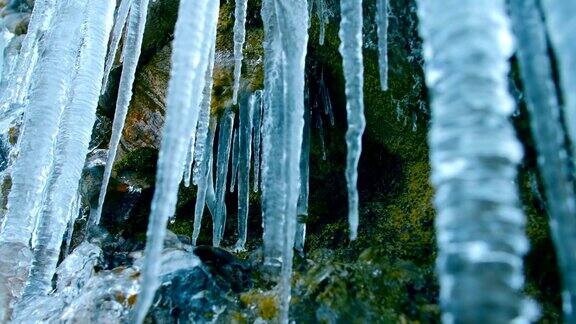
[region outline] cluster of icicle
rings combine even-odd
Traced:
[[[515,107],[507,88],[508,61],[514,50],[511,23],[517,35],[518,57],[552,221],[552,228],[563,276],[565,320],[574,322],[576,283],[574,196],[561,121],[563,111],[571,140],[576,144],[576,86],[575,71],[576,33],[563,24],[576,25],[576,3],[568,0],[542,0],[542,12],[536,0],[510,0],[509,17],[503,0],[419,0],[419,11],[426,63],[426,79],[432,98],[431,156],[436,197],[441,299],[444,322],[528,322],[535,313],[523,296],[522,257],[529,247],[524,233],[525,220],[519,205],[515,178],[522,151],[509,119]],[[168,221],[174,216],[180,181],[198,186],[192,242],[197,242],[205,205],[213,220],[213,246],[221,245],[227,216],[225,193],[238,187],[238,239],[235,250],[245,249],[250,191],[262,190],[262,210],[264,233],[264,265],[279,271],[280,322],[288,323],[293,251],[303,249],[306,227],[297,216],[307,216],[311,111],[306,105],[305,62],[311,11],[315,3],[321,27],[321,43],[329,14],[325,0],[262,0],[261,14],[264,25],[264,89],[251,94],[240,91],[247,0],[236,1],[234,36],[234,101],[239,100],[239,125],[235,129],[236,112],[229,106],[219,118],[211,115],[212,73],[214,66],[219,0],[181,0],[174,38],[167,106],[142,270],[142,287],[132,320],[142,324],[158,287],[160,260]],[[94,122],[98,96],[105,88],[122,36],[126,30],[121,56],[123,66],[110,145],[98,208],[91,213],[88,227],[97,226],[131,97],[150,0],[121,0],[114,16],[115,0],[36,0],[27,35],[0,102],[3,118],[24,111],[6,216],[0,231],[0,321],[8,320],[18,308],[18,300],[49,294],[64,233],[75,214],[78,185]],[[359,199],[356,184],[364,125],[362,30],[363,25],[362,0],[341,0],[340,34],[348,118],[346,175],[351,239],[357,236]],[[388,0],[377,0],[381,87],[387,90],[387,54]],[[558,65],[564,110],[559,106],[548,49],[547,30]],[[319,88],[327,110],[331,105],[322,78]]]

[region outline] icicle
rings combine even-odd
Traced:
[[[213,165],[213,161],[214,155],[211,151],[209,154],[210,159],[208,163],[208,170],[206,196],[206,205],[211,215],[213,220],[216,216],[216,200],[214,186]],[[213,150],[213,148],[211,147],[208,149]],[[224,208],[224,209],[226,213],[226,208]]]
[[[245,23],[246,25],[247,5],[248,0],[236,0],[235,13],[234,34],[234,58],[235,62],[234,71],[233,102],[233,104],[237,104],[238,94],[240,86],[241,75],[243,55],[243,49],[245,41],[246,34]]]
[[[321,77],[319,82],[320,94],[324,108],[324,112],[329,118],[331,126],[335,126],[335,119],[333,111],[333,108],[328,88],[325,83],[324,76],[324,71],[322,67],[321,73]]]
[[[226,187],[226,182],[228,175],[228,169],[231,147],[232,134],[234,123],[235,114],[229,106],[221,117],[219,129],[219,135],[216,170],[216,191],[215,195],[216,203],[216,214],[213,218],[213,245],[218,248],[223,237],[226,221],[225,196],[227,185]]]
[[[73,235],[74,233],[74,229],[75,223],[81,211],[80,206],[81,194],[77,191],[75,200],[70,212],[68,223],[65,236],[66,238],[64,248],[64,254],[63,252],[64,257],[68,256],[70,252],[71,248]]]
[[[102,89],[102,94],[107,90],[107,86],[109,79],[110,73],[114,64],[116,57],[122,34],[126,25],[126,20],[127,20],[129,11],[132,4],[133,0],[121,0],[120,5],[116,13],[115,17],[115,21],[110,42],[110,48],[106,60],[103,82]]]
[[[380,81],[383,92],[388,90],[388,0],[377,0],[376,7],[376,20],[378,37],[379,59],[379,65]]]
[[[88,15],[83,32],[83,40],[77,65],[78,69],[74,78],[70,96],[70,102],[65,109],[60,124],[55,150],[55,161],[47,189],[47,195],[36,231],[34,246],[34,258],[30,274],[30,278],[24,294],[47,294],[52,288],[52,278],[55,272],[63,237],[77,192],[93,129],[103,76],[104,64],[115,4],[115,0],[103,0],[90,3],[86,10]]]
[[[217,25],[214,24],[206,27],[208,36],[206,38],[205,49],[202,53],[201,62],[201,67],[205,72],[201,76],[197,76],[192,86],[192,99],[191,106],[192,112],[189,119],[190,139],[188,145],[189,150],[187,157],[184,161],[182,172],[185,176],[185,184],[189,185],[191,176],[194,153],[196,145],[196,136],[199,118],[201,117],[206,118],[200,110],[207,109],[209,115],[210,101],[204,102],[211,98],[211,93],[207,94],[204,92],[210,91],[213,83],[211,76],[214,62],[213,50],[214,50],[216,39]],[[206,120],[201,121],[206,123]],[[210,88],[206,89],[208,85]]]
[[[282,53],[277,18],[275,10],[275,0],[264,0],[262,3],[261,14],[264,24],[265,35],[263,44],[265,57],[264,66],[264,91],[263,98],[264,102],[262,136],[263,151],[262,156],[262,203],[264,266],[273,271],[277,271],[281,265],[285,208],[286,186],[284,178],[284,170],[286,157],[283,144],[284,107],[283,98],[284,86],[282,76]]]
[[[57,4],[61,2],[57,0],[37,0],[34,5],[27,32],[21,47],[20,53],[17,59],[15,69],[11,75],[8,86],[5,88],[0,106],[2,110],[15,109],[10,105],[15,105],[21,107],[28,93],[31,83],[31,79],[37,63],[40,54],[39,47],[40,39],[44,36],[50,25],[56,11]]]
[[[230,193],[234,192],[238,175],[239,153],[239,143],[238,134],[240,130],[236,129],[234,132],[232,148],[231,172],[231,177],[230,175],[231,180],[230,185]]]
[[[525,313],[523,295],[523,256],[529,246],[524,232],[525,218],[520,208],[516,183],[517,167],[522,157],[522,148],[516,137],[509,118],[514,109],[514,104],[507,90],[509,60],[514,46],[503,0],[419,0],[420,30],[424,43],[426,82],[431,92],[432,106],[432,120],[429,138],[431,152],[432,180],[436,190],[435,205],[438,213],[436,223],[437,237],[439,248],[437,264],[441,288],[440,297],[444,322],[459,323],[493,323],[530,322]]]
[[[196,196],[194,220],[192,240],[192,245],[195,246],[200,232],[202,222],[202,218],[206,201],[207,191],[209,184],[213,182],[211,173],[212,149],[215,135],[216,123],[216,118],[211,118],[209,122],[209,130],[206,138],[204,155],[202,158],[202,164],[199,171],[201,176],[198,181],[197,196]]]
[[[323,121],[321,115],[318,115],[317,118],[316,126],[318,130],[318,134],[320,142],[320,147],[322,156],[322,160],[326,161],[327,159],[327,154],[325,144],[325,137],[324,132]]]
[[[510,9],[513,25],[517,37],[519,66],[525,90],[527,106],[530,116],[532,132],[539,155],[538,160],[547,199],[548,211],[551,218],[551,230],[554,238],[562,275],[564,288],[564,319],[566,323],[573,323],[576,319],[573,313],[576,306],[576,280],[572,277],[576,270],[576,256],[573,252],[576,246],[576,211],[574,191],[568,166],[560,115],[560,110],[553,80],[552,66],[548,54],[548,47],[544,25],[536,0],[510,0]]]
[[[25,127],[19,139],[21,149],[13,169],[11,190],[8,196],[8,211],[0,235],[0,322],[4,322],[10,314],[11,301],[20,294],[32,260],[29,244],[43,197],[43,191],[46,185],[48,172],[53,160],[53,149],[58,131],[59,120],[66,101],[80,46],[80,28],[86,1],[64,1],[60,7],[56,9],[59,14],[46,40],[46,46],[34,77],[33,86],[27,109]]]
[[[179,184],[182,177],[182,167],[186,152],[186,147],[190,134],[189,124],[194,113],[198,117],[197,103],[200,99],[200,92],[196,93],[193,85],[198,85],[204,77],[208,64],[209,53],[211,46],[210,34],[218,20],[219,2],[208,0],[185,0],[180,2],[178,18],[175,29],[175,35],[173,44],[171,76],[168,87],[166,116],[161,145],[159,155],[154,196],[152,200],[143,267],[143,276],[141,289],[135,311],[135,323],[142,323],[153,300],[159,281],[160,262],[168,220],[175,212]],[[194,95],[199,96],[195,106],[194,99]]]
[[[256,93],[250,96],[244,94],[240,101],[240,111],[238,133],[239,152],[238,159],[238,240],[235,246],[236,251],[244,251],[247,237],[247,226],[249,210],[250,174],[251,148],[251,144],[253,124],[253,111],[259,103]]]
[[[118,147],[120,141],[132,95],[132,89],[135,77],[136,70],[140,55],[145,26],[147,18],[149,0],[135,0],[131,7],[128,19],[127,35],[125,40],[124,61],[119,87],[115,113],[107,161],[102,180],[102,184],[99,197],[98,207],[90,216],[87,227],[89,228],[99,224],[110,178]]]
[[[305,107],[303,136],[302,147],[302,151],[300,159],[300,191],[297,208],[298,220],[295,241],[295,248],[303,257],[304,251],[306,229],[306,225],[308,214],[309,182],[309,161],[310,149],[311,119],[311,112],[309,107]]]
[[[557,61],[561,88],[564,101],[564,113],[569,136],[572,144],[572,154],[573,164],[576,164],[576,74],[573,72],[576,71],[576,33],[573,31],[576,26],[576,2],[571,0],[542,0],[541,2],[544,12],[549,36]],[[576,279],[573,279],[572,288],[572,294],[576,289]],[[576,299],[571,301],[571,305],[576,306]],[[576,308],[571,311],[576,312]]]
[[[353,240],[357,237],[358,219],[358,208],[359,200],[357,186],[357,169],[360,158],[362,147],[362,137],[365,127],[363,92],[363,65],[362,42],[362,27],[363,23],[362,10],[362,0],[341,0],[341,21],[339,34],[341,42],[340,48],[340,52],[343,58],[343,66],[346,83],[347,114],[348,118],[348,129],[346,134],[347,150],[347,157],[346,174],[348,193],[348,199],[350,234],[350,239]]]
[[[215,41],[210,52],[209,66],[206,72],[205,83],[198,122],[196,140],[194,152],[194,160],[195,162],[193,172],[193,181],[196,185],[198,182],[198,176],[203,177],[198,172],[200,171],[204,154],[206,140],[208,133],[210,118],[213,81],[213,73],[215,57]]]
[[[253,191],[258,192],[260,184],[259,174],[260,174],[261,135],[261,131],[262,109],[263,105],[262,92],[261,90],[255,92],[258,102],[255,107],[253,113],[253,136],[254,158],[254,168]]]
[[[329,17],[330,13],[326,3],[326,0],[316,0],[318,1],[317,6],[317,15],[319,22],[319,45],[324,45],[325,41],[325,34],[326,26],[328,25],[329,21]]]
[[[285,208],[285,217],[283,235],[280,305],[280,321],[286,324],[289,320],[289,308],[291,296],[292,263],[297,217],[297,203],[300,190],[299,185],[300,172],[299,170],[303,131],[305,74],[305,61],[308,39],[308,16],[306,0],[276,0],[276,14],[281,42],[283,60],[282,63],[284,89],[283,94],[285,119],[281,130],[283,134],[283,147],[285,151],[286,159],[285,173],[286,197],[284,204]]]

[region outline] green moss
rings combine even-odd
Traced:
[[[135,173],[139,179],[143,179],[149,183],[153,183],[155,178],[158,155],[158,150],[148,147],[143,147],[127,153],[125,155],[122,159],[115,163],[114,168],[114,173],[120,175],[124,173]]]

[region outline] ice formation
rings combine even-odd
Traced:
[[[223,236],[227,217],[225,202],[226,186],[228,174],[231,145],[235,114],[229,106],[222,116],[220,121],[216,166],[216,177],[215,194],[216,204],[215,213],[213,216],[213,245],[218,247],[219,246]]]
[[[564,135],[560,114],[560,108],[553,79],[552,65],[548,53],[548,45],[543,20],[536,0],[511,0],[509,4],[512,21],[517,40],[517,55],[525,91],[527,106],[529,112],[532,131],[539,156],[538,161],[548,203],[548,211],[551,218],[551,229],[554,239],[561,269],[565,292],[563,293],[565,318],[566,322],[572,322],[576,320],[573,313],[576,306],[576,281],[571,274],[576,273],[576,256],[572,251],[576,244],[576,203],[564,141]]]
[[[74,73],[72,84],[60,122],[54,153],[55,157],[47,187],[47,195],[36,227],[33,244],[34,256],[29,279],[24,294],[45,294],[52,290],[52,280],[57,264],[63,237],[71,215],[79,212],[73,209],[78,187],[90,141],[103,77],[106,48],[111,27],[115,0],[91,2],[86,9],[87,15],[82,32],[81,46],[77,63],[78,68]]]
[[[255,106],[259,103],[256,95],[246,95],[241,95],[240,104],[238,135],[238,215],[238,240],[235,246],[236,250],[241,251],[245,249],[247,234],[247,228],[249,209],[250,175],[252,134],[253,126],[252,122]]]
[[[235,20],[233,30],[234,28],[234,59],[235,63],[234,68],[233,103],[234,104],[238,103],[237,102],[240,86],[243,56],[243,49],[245,41],[246,35],[246,22],[247,8],[248,0],[235,0]]]
[[[68,101],[68,92],[72,84],[71,71],[75,71],[78,54],[82,38],[83,13],[86,8],[86,1],[78,1],[70,2],[64,1],[55,9],[60,13],[51,28],[51,32],[45,40],[46,44],[34,76],[26,114],[25,127],[21,135],[20,144],[21,150],[12,173],[12,186],[8,198],[8,210],[0,234],[0,321],[5,322],[10,315],[12,301],[19,296],[26,279],[33,257],[29,245],[38,215],[42,207],[44,189],[48,180],[49,169],[55,159],[53,150],[59,130],[60,117]]]
[[[204,154],[200,161],[201,165],[199,165],[198,173],[196,203],[195,201],[194,221],[192,239],[192,244],[195,246],[200,232],[208,188],[208,187],[213,181],[211,172],[212,156],[213,155],[212,148],[214,141],[216,126],[216,118],[211,118],[209,122],[208,133],[205,140],[205,145]]]
[[[376,4],[377,8],[376,18],[378,38],[379,58],[379,66],[380,80],[381,86],[384,91],[388,90],[388,18],[388,0],[377,0]]]
[[[124,30],[123,66],[110,145],[97,207],[88,219],[90,228],[98,224],[132,93],[150,0],[121,0],[114,15],[116,0],[36,0],[20,55],[5,50],[6,65],[1,68],[0,130],[24,114],[21,133],[11,156],[15,162],[1,177],[12,176],[7,209],[0,231],[0,321],[86,321],[94,303],[113,282],[135,294],[140,289],[134,310],[122,306],[118,316],[97,318],[103,321],[133,316],[131,321],[142,324],[154,299],[163,271],[163,250],[168,220],[175,215],[179,183],[197,185],[191,244],[196,246],[206,205],[212,217],[212,244],[217,247],[223,242],[227,216],[226,195],[238,183],[238,240],[233,249],[246,249],[250,191],[262,190],[263,264],[278,282],[279,322],[289,323],[293,250],[304,256],[309,197],[311,123],[316,123],[325,160],[323,117],[335,127],[334,108],[322,68],[317,85],[316,101],[311,106],[305,82],[308,29],[315,8],[319,24],[319,40],[322,45],[331,12],[327,0],[262,0],[261,14],[264,25],[264,89],[239,94],[248,0],[236,0],[234,31],[234,67],[233,104],[239,99],[239,124],[234,132],[235,106],[213,114],[211,107],[219,0],[181,0],[174,38],[166,112],[144,255],[119,278],[112,273],[93,274],[101,249],[85,241],[68,257],[72,236],[80,200],[78,187],[94,124],[99,95],[105,90]],[[525,219],[519,205],[516,175],[523,154],[509,118],[515,110],[508,88],[509,60],[515,47],[509,24],[514,26],[523,91],[527,105],[563,280],[565,321],[574,322],[576,257],[573,252],[576,241],[575,197],[562,116],[573,146],[576,141],[576,89],[574,49],[575,1],[559,0],[509,0],[509,16],[503,0],[419,0],[420,32],[424,42],[425,74],[431,97],[432,115],[429,139],[437,218],[438,268],[441,288],[440,297],[443,322],[526,322],[534,319],[523,294],[523,256],[529,247],[524,233]],[[363,95],[363,17],[361,0],[341,0],[340,47],[343,63],[348,126],[346,172],[351,240],[356,238],[359,220],[358,167],[365,124]],[[377,0],[376,7],[380,81],[384,91],[388,86],[388,0]],[[198,266],[199,260],[186,251],[171,252],[170,260],[189,268]],[[405,127],[411,120],[414,131],[426,121],[404,115]],[[556,94],[555,68],[559,74],[561,98]],[[549,58],[548,37],[556,60]],[[59,255],[66,257],[57,268]],[[253,183],[249,178],[253,160]],[[57,318],[52,307],[59,307]]]
[[[576,71],[576,35],[573,31],[576,26],[576,2],[569,0],[542,0],[540,2],[544,12],[549,36],[557,61],[560,78],[560,82],[564,103],[564,113],[569,136],[572,143],[572,160],[576,161],[576,120],[576,74],[573,72]],[[576,279],[575,282],[569,285],[576,288]],[[573,299],[572,304],[576,303]]]
[[[110,41],[110,48],[106,59],[104,76],[102,88],[102,92],[106,91],[110,73],[117,57],[117,53],[122,35],[126,25],[127,20],[131,5],[134,0],[121,0],[120,4],[116,12],[114,20],[114,25]]]
[[[253,162],[254,167],[253,174],[253,191],[258,193],[260,186],[260,172],[261,162],[260,164],[261,156],[261,137],[262,115],[263,100],[262,99],[262,90],[255,91],[256,100],[255,105],[253,112],[253,146],[254,152],[253,154],[254,158]]]
[[[196,114],[196,121],[198,116],[198,104],[200,100],[200,92],[194,93],[194,84],[197,88],[204,89],[197,86],[204,77],[208,65],[209,53],[211,49],[210,42],[210,36],[218,19],[219,7],[219,2],[207,0],[199,1],[182,1],[180,4],[173,45],[171,78],[168,85],[167,110],[158,162],[155,189],[151,207],[144,258],[142,286],[135,312],[135,322],[142,323],[152,302],[159,283],[160,261],[168,219],[173,216],[175,212],[178,189],[181,178],[182,163],[185,158],[190,131],[191,114]],[[196,12],[204,12],[204,15],[197,15]]]
[[[513,50],[513,40],[503,0],[419,0],[420,29],[424,42],[426,82],[431,92],[432,118],[429,140],[431,150],[432,180],[436,190],[435,205],[438,213],[436,223],[439,250],[437,261],[440,285],[440,303],[443,311],[442,318],[445,323],[483,322],[496,323],[530,321],[525,316],[523,293],[523,256],[529,247],[524,231],[525,219],[519,204],[516,183],[517,167],[523,153],[509,119],[515,105],[508,91],[509,60]],[[461,95],[472,92],[476,95]]]
[[[348,130],[346,134],[347,151],[346,175],[348,194],[348,200],[350,233],[350,237],[353,241],[357,236],[357,231],[359,220],[359,196],[357,188],[357,170],[360,158],[362,147],[362,137],[366,123],[364,115],[364,106],[363,91],[364,75],[362,47],[362,28],[363,24],[362,9],[362,0],[353,1],[349,0],[341,0],[341,19],[339,35],[341,40],[340,51],[343,58],[343,66],[346,83],[345,90],[347,102],[346,106],[348,122]]]
[[[230,193],[234,192],[236,186],[236,182],[238,177],[239,152],[239,143],[238,134],[240,130],[238,129],[237,129],[233,131],[234,133],[232,141],[231,171],[230,182]]]
[[[112,129],[107,162],[104,173],[97,209],[90,215],[89,226],[95,226],[99,224],[110,178],[118,147],[120,141],[132,95],[132,89],[135,78],[136,71],[141,52],[141,48],[148,11],[149,0],[134,0],[131,6],[128,21],[127,31],[123,53],[123,67],[119,87]]]

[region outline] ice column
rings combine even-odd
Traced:
[[[443,323],[493,323],[526,322],[523,295],[523,257],[529,246],[524,232],[525,218],[520,208],[516,183],[517,167],[522,157],[522,150],[509,119],[515,107],[508,90],[509,59],[513,50],[513,42],[504,0],[419,0],[420,30],[424,43],[426,82],[431,94],[432,118],[429,141],[431,151],[432,181],[436,190],[435,205],[437,210],[436,229],[439,249],[437,263],[441,289],[440,296]]]

